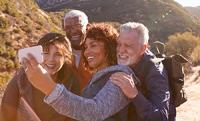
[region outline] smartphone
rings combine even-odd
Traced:
[[[36,46],[25,48],[18,50],[18,54],[19,62],[21,63],[23,58],[26,57],[27,57],[28,53],[32,54],[34,56],[38,63],[42,63],[43,61],[43,49],[41,45],[37,45],[39,46]]]

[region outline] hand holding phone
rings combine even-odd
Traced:
[[[37,45],[39,46],[36,46],[25,48],[19,50],[18,53],[19,62],[21,63],[23,58],[26,57],[27,57],[28,53],[32,54],[34,56],[38,63],[42,63],[43,61],[43,49],[41,45]]]

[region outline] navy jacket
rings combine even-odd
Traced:
[[[165,70],[162,63],[158,62],[159,63],[154,63],[155,57],[149,50],[147,50],[144,55],[142,59],[138,64],[133,67],[132,68],[138,78],[140,79],[141,83],[141,88],[137,96],[132,100],[132,104],[130,107],[129,116],[129,120],[134,121],[168,121],[169,111],[170,96],[168,84],[168,78]]]

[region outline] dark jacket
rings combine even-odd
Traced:
[[[37,89],[32,86],[27,79],[27,78],[23,69],[18,70],[13,78],[9,83],[5,91],[2,101],[2,110],[5,117],[8,121],[14,121],[16,120],[16,116],[19,117],[19,113],[17,112],[20,112],[20,117],[23,116],[25,121],[27,117],[29,121],[31,121],[31,119],[30,119],[32,116],[31,112],[27,112],[27,109],[25,112],[22,110],[25,110],[24,107],[21,102],[23,102],[21,99],[23,98],[27,103],[33,111],[39,118],[42,121],[68,121],[72,120],[67,117],[59,114],[51,107],[42,101],[45,95]],[[77,88],[78,84],[72,75],[68,80],[70,81],[62,83],[63,85],[74,93],[79,93]],[[17,119],[21,121],[23,119]]]
[[[158,62],[156,64],[154,60],[157,58],[148,50],[147,50],[144,55],[142,59],[136,66],[132,67],[133,70],[138,78],[140,79],[141,83],[141,88],[137,96],[132,100],[132,104],[130,108],[129,117],[131,121],[168,121],[169,109],[170,96],[168,84],[168,78],[165,70],[162,63]]]

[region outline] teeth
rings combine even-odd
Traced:
[[[126,59],[128,57],[125,55],[119,55],[119,58]]]
[[[79,37],[80,37],[80,35],[73,35],[75,36],[71,36],[76,38]]]
[[[51,68],[54,67],[54,64],[46,64],[47,66]]]
[[[88,59],[86,60],[90,60],[94,58],[95,57],[90,56],[86,58]]]
[[[75,35],[77,36],[72,36],[72,39],[79,39],[80,37],[80,35]]]

